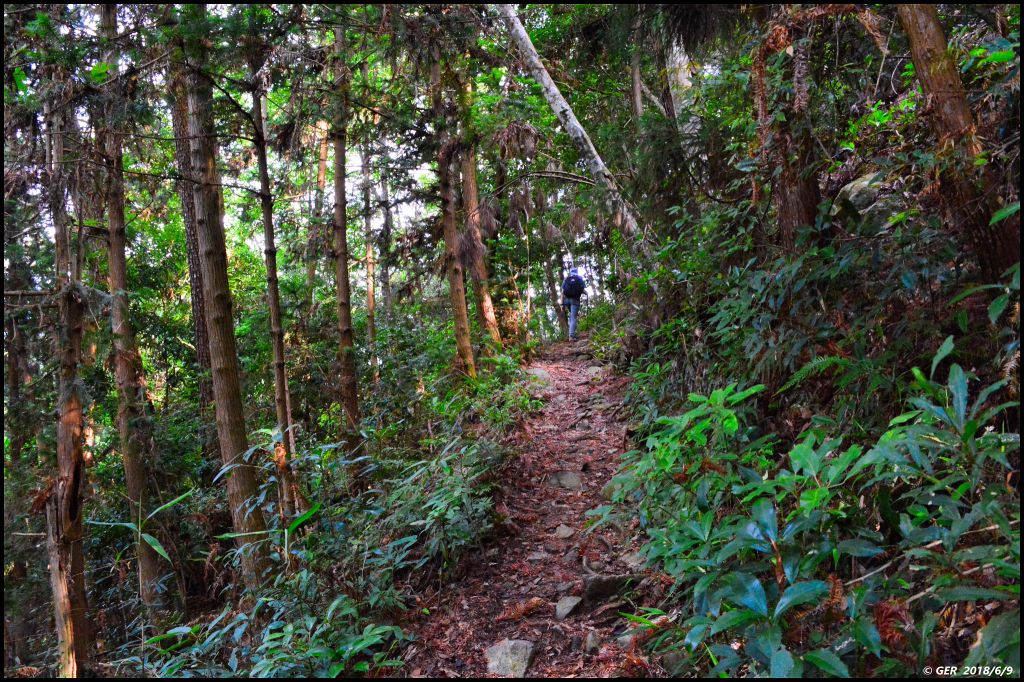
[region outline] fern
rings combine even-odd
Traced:
[[[831,369],[838,367],[844,369],[849,369],[852,365],[851,361],[841,356],[822,356],[813,359],[794,373],[790,380],[781,388],[775,393],[777,395],[803,382],[810,377],[819,375]]]

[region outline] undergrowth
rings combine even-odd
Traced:
[[[308,482],[305,513],[284,525],[276,507],[276,475],[270,454],[280,434],[270,434],[272,441],[251,448],[246,459],[267,469],[260,496],[252,501],[278,522],[263,537],[251,538],[242,550],[234,549],[232,532],[220,536],[221,543],[204,552],[205,573],[217,592],[210,601],[246,605],[226,607],[186,623],[165,625],[158,633],[126,646],[118,666],[165,676],[266,677],[377,675],[401,663],[396,656],[408,637],[401,628],[418,591],[429,582],[447,578],[464,555],[482,544],[494,525],[492,494],[495,478],[507,455],[497,439],[537,405],[524,387],[517,357],[496,354],[483,359],[477,380],[452,377],[434,355],[444,353],[445,328],[440,325],[382,341],[410,346],[409,362],[382,362],[380,379],[391,387],[377,405],[377,418],[364,423],[364,450],[354,460],[336,443],[307,446],[292,459],[299,479]],[[264,590],[249,594],[232,577],[243,552],[257,542],[270,543],[274,560]],[[350,487],[348,475],[355,464],[369,477],[369,485],[357,492]]]

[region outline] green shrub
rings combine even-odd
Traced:
[[[1000,416],[1017,403],[989,404],[1007,381],[988,386],[971,400],[968,374],[954,363],[944,386],[917,372],[911,410],[893,419],[889,429],[872,446],[848,445],[814,427],[778,461],[766,438],[754,439],[743,423],[743,404],[763,387],[737,392],[734,385],[705,397],[690,395],[696,406],[681,416],[658,419],[644,449],[628,453],[616,482],[615,502],[634,504],[647,537],[643,556],[672,577],[681,621],[654,641],[664,649],[679,649],[690,667],[707,675],[748,673],[781,676],[821,673],[839,676],[875,673],[913,675],[951,644],[937,628],[944,613],[956,603],[993,604],[992,617],[977,638],[961,643],[970,662],[992,665],[1019,665],[1019,632],[1007,624],[1018,622],[1020,571],[1020,508],[1004,477],[1019,449],[1019,434],[999,431]],[[599,521],[615,513],[604,507]]]

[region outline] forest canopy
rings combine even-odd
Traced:
[[[243,5],[4,5],[4,676],[282,677],[305,676],[918,676],[938,672],[1019,677],[1020,5],[247,4]],[[562,288],[572,268],[586,282],[582,296]]]

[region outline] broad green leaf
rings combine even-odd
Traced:
[[[757,393],[764,391],[767,387],[762,384],[758,384],[747,389],[737,394],[730,396],[727,400],[728,405],[734,405]]]
[[[724,596],[732,602],[745,607],[762,616],[767,616],[768,612],[767,596],[761,582],[754,576],[744,573],[735,573],[731,581],[731,590]]]
[[[933,359],[931,369],[931,377],[934,378],[935,370],[945,357],[951,353],[954,348],[953,336],[949,335],[945,340],[940,347]]]
[[[830,493],[828,488],[822,487],[818,487],[803,491],[800,496],[800,504],[801,508],[808,512],[814,511],[830,498]]]
[[[885,551],[878,547],[874,544],[864,539],[851,539],[843,541],[838,544],[838,548],[839,552],[850,556],[859,557],[873,557]]]
[[[945,602],[956,601],[972,601],[996,599],[999,600],[1014,599],[1019,596],[1001,590],[978,587],[965,586],[961,586],[938,591],[937,596]]]
[[[17,92],[22,93],[27,92],[27,75],[23,68],[19,66],[14,69],[13,74],[15,85]]]
[[[849,678],[849,669],[834,652],[828,649],[819,649],[808,653],[803,656],[804,661],[810,663],[829,675],[836,677]]]
[[[753,518],[765,535],[765,537],[773,542],[777,541],[778,536],[776,512],[774,506],[771,501],[766,498],[760,498],[754,504],[752,510]]]
[[[92,67],[89,72],[89,79],[95,84],[99,85],[105,82],[109,77],[109,72],[111,68],[110,64],[102,62],[99,62]]]
[[[876,656],[881,656],[881,646],[882,646],[880,634],[876,626],[870,619],[861,617],[854,622],[853,629],[853,634],[856,641]]]
[[[791,653],[783,647],[776,652],[771,656],[770,675],[773,678],[782,678],[797,677],[800,675],[794,675],[795,669],[795,662]]]
[[[165,549],[164,549],[159,541],[153,536],[147,533],[142,533],[142,539],[154,549],[160,555],[170,562],[171,560]]]
[[[134,523],[130,522],[104,522],[88,520],[87,523],[91,525],[122,527],[130,529],[135,533],[139,532],[138,526]]]
[[[966,376],[959,364],[953,364],[950,369],[948,385],[952,396],[952,405],[957,425],[962,427],[966,419],[968,396],[968,389]]]
[[[316,514],[323,504],[318,500],[312,507],[299,517],[294,520],[289,526],[288,530],[289,534],[293,533],[297,529],[306,521]]]
[[[758,614],[746,609],[740,609],[726,612],[716,620],[709,633],[711,636],[727,630],[730,630],[746,623],[757,620],[761,617]]]
[[[787,588],[780,599],[774,611],[773,618],[777,619],[791,607],[815,600],[829,591],[829,584],[823,581],[816,580],[796,583]]]
[[[990,225],[994,224],[1001,221],[1018,212],[1019,212],[1019,200],[1000,209],[995,213],[990,221]],[[1012,56],[1012,49],[1011,51],[1010,50]]]
[[[197,489],[193,488],[185,493],[162,505],[153,510],[146,518],[147,521],[162,511],[171,507],[195,493]]]
[[[1009,302],[1009,294],[1003,294],[995,299],[988,307],[988,316],[992,324],[995,325],[997,320],[1002,314]]]

